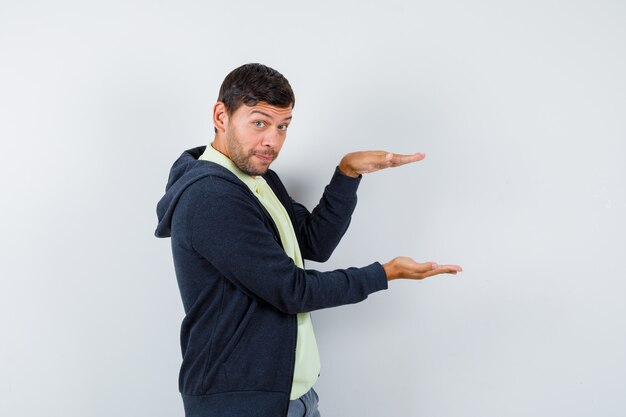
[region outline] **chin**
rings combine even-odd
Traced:
[[[268,171],[269,167],[269,166],[264,168],[262,167],[256,167],[252,169],[240,169],[247,174],[253,176],[259,175],[263,175]]]
[[[255,175],[262,175],[266,173],[269,170],[270,164],[266,164],[268,165],[262,165],[251,167],[256,174],[252,174]]]

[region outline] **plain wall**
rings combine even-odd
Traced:
[[[365,176],[359,190],[359,203],[348,233],[329,262],[308,267],[325,270],[387,261],[397,255],[463,265],[465,273],[419,281],[397,281],[362,303],[313,313],[323,372],[317,385],[322,416],[483,416],[622,416],[626,414],[626,318],[624,258],[626,251],[626,81],[626,5],[619,1],[387,1],[310,2],[2,1],[0,5],[0,111],[2,218],[0,277],[0,415],[78,417],[183,416],[177,383],[180,362],[179,327],[183,315],[168,241],[154,238],[156,201],[162,196],[170,165],[184,150],[212,140],[211,110],[224,75],[245,62],[261,62],[280,70],[290,81],[298,98],[284,151],[274,166],[295,198],[313,208],[339,159],[350,150],[383,149],[400,153],[425,152],[428,157],[418,164]]]

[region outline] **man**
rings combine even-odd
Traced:
[[[157,206],[159,222],[155,236],[171,238],[175,269],[186,315],[180,328],[183,358],[179,382],[187,417],[249,417],[318,416],[317,395],[313,389],[320,370],[319,356],[310,316],[310,311],[362,301],[373,292],[387,288],[389,280],[400,278],[420,279],[443,273],[454,274],[462,270],[459,266],[416,262],[406,257],[398,257],[382,265],[376,262],[364,267],[322,273],[304,269],[304,258],[320,262],[327,260],[346,231],[356,204],[356,190],[363,174],[424,159],[424,154],[400,155],[379,151],[349,153],[340,161],[317,207],[311,212],[290,198],[278,176],[268,168],[283,147],[296,99],[288,82],[278,71],[259,64],[246,64],[232,71],[223,82],[213,112],[215,138],[211,144],[186,151],[173,165],[164,196]]]

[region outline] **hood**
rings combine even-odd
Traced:
[[[171,236],[171,225],[172,215],[177,204],[182,194],[190,185],[207,176],[218,176],[233,182],[239,183],[240,181],[229,171],[219,165],[206,161],[198,161],[198,159],[203,153],[207,146],[201,146],[185,151],[174,163],[170,171],[168,182],[167,182],[165,194],[157,204],[157,211],[158,223],[154,236],[163,238]]]

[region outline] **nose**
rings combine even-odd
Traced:
[[[261,144],[263,147],[278,148],[282,140],[280,132],[277,130],[272,129],[265,133],[262,139]]]

